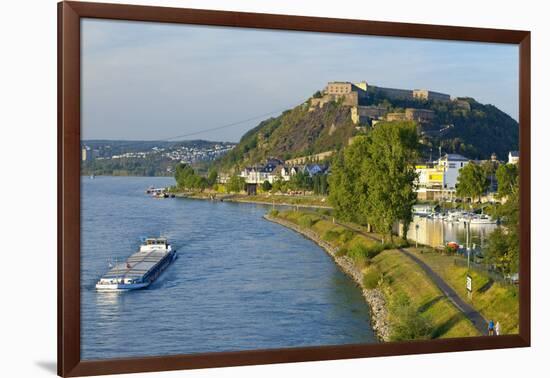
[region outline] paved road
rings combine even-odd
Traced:
[[[460,311],[464,313],[466,317],[470,320],[477,330],[483,335],[487,335],[487,328],[488,324],[481,314],[467,303],[463,301],[457,293],[436,273],[423,261],[406,249],[400,248],[399,250],[419,265],[426,273],[444,294]]]
[[[442,292],[451,302],[453,305],[465,315],[482,335],[487,335],[488,331],[487,329],[488,323],[479,312],[467,303],[462,300],[455,290],[450,287],[438,274],[431,269],[432,268],[408,250],[401,248],[399,250],[419,265]],[[335,221],[336,224],[362,234],[364,236],[377,241],[381,241],[381,240],[354,227]],[[330,220],[329,217],[323,216],[325,218]]]

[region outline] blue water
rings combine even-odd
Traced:
[[[285,228],[261,219],[268,208],[260,205],[227,203],[184,199],[153,199],[143,193],[149,185],[160,186],[174,184],[171,178],[96,177],[96,179],[82,178],[81,319],[81,355],[83,359],[98,359],[210,352],[376,342],[369,323],[369,310],[354,282],[342,273],[327,254],[314,243]],[[97,280],[107,269],[109,259],[123,260],[138,248],[141,236],[166,236],[178,250],[178,258],[148,289],[122,293],[97,293],[93,287]]]

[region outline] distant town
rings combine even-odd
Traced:
[[[91,140],[82,142],[81,153],[81,161],[83,174],[94,174],[137,175],[155,176],[172,175],[175,165],[179,163],[188,164],[194,164],[214,161],[235,147],[236,143],[226,142],[213,142],[200,140],[194,141],[173,142],[159,141],[114,141]]]

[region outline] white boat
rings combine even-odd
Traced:
[[[452,223],[461,221],[459,220],[464,217],[464,213],[460,211],[450,211],[445,218],[445,221]]]
[[[145,288],[151,284],[177,257],[176,250],[171,247],[166,238],[147,238],[136,253],[132,254],[125,262],[116,264],[97,282],[95,286],[98,291],[125,291]]]
[[[469,220],[471,225],[476,225],[495,224],[498,222],[490,217],[490,216],[481,214],[483,215],[477,215],[473,217]]]

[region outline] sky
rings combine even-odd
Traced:
[[[81,36],[82,120],[82,139],[163,140],[182,140],[197,139],[237,142],[243,134],[264,119],[274,116],[303,102],[316,91],[323,89],[328,81],[365,81],[371,85],[408,89],[428,89],[449,94],[454,97],[469,96],[484,104],[493,104],[517,120],[519,108],[518,88],[519,76],[518,46],[514,45],[426,40],[405,38],[343,35],[338,34],[282,31],[90,19],[83,19]]]

